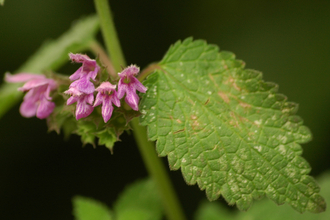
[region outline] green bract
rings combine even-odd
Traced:
[[[300,144],[311,140],[311,134],[307,127],[302,125],[302,119],[295,115],[298,108],[297,104],[288,101],[284,95],[277,93],[278,85],[262,81],[262,74],[256,71],[244,69],[244,62],[235,59],[234,53],[226,52],[219,52],[218,46],[208,45],[205,41],[188,38],[182,42],[178,42],[172,46],[158,66],[156,71],[148,77],[144,84],[148,89],[146,94],[142,94],[140,108],[142,115],[140,119],[143,125],[147,125],[149,138],[157,141],[156,149],[160,156],[168,156],[170,168],[176,170],[181,168],[184,178],[188,184],[196,184],[205,191],[209,200],[216,200],[221,194],[229,204],[236,204],[240,210],[246,210],[251,206],[254,199],[259,199],[266,196],[278,204],[288,203],[299,212],[309,211],[316,212],[321,212],[325,210],[325,203],[323,198],[318,194],[319,188],[313,178],[307,175],[311,171],[308,164],[301,156],[302,150]]]

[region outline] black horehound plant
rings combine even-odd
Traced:
[[[317,213],[325,211],[326,205],[324,198],[319,194],[320,188],[313,178],[309,176],[310,166],[301,155],[302,151],[300,144],[305,143],[311,139],[311,134],[308,128],[302,124],[302,119],[296,115],[298,105],[292,102],[288,102],[286,97],[278,92],[278,85],[263,81],[261,72],[244,68],[244,62],[236,59],[233,53],[222,51],[216,46],[208,44],[203,40],[194,40],[190,38],[177,42],[170,47],[160,62],[153,63],[141,71],[138,65],[127,65],[124,59],[112,20],[110,8],[106,0],[95,0],[97,15],[83,19],[57,40],[46,45],[15,74],[6,73],[5,80],[8,84],[3,85],[1,92],[1,114],[25,93],[20,109],[21,116],[46,119],[50,130],[63,131],[68,135],[74,133],[80,135],[83,143],[95,145],[95,139],[112,151],[115,143],[124,131],[131,128],[151,179],[147,181],[140,182],[127,189],[112,212],[100,203],[81,197],[76,197],[74,201],[75,207],[74,212],[77,219],[87,219],[93,212],[93,219],[162,219],[163,212],[168,219],[185,219],[181,208],[162,163],[156,155],[167,158],[171,170],[181,170],[184,179],[188,185],[197,184],[201,190],[205,190],[207,198],[211,201],[217,200],[221,195],[230,205],[236,205],[239,210],[247,211],[254,201],[266,197],[279,205],[286,203],[299,212],[309,211]],[[77,71],[66,76],[53,73],[64,62],[63,55],[69,61],[82,64]],[[106,53],[94,37],[100,25],[107,51]],[[204,220],[211,209],[204,208],[196,217]],[[224,219],[227,213],[218,211],[218,219]],[[87,50],[95,54],[95,59],[84,54]],[[54,71],[41,74],[43,69],[50,69],[51,66]]]

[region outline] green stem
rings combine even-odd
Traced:
[[[111,10],[107,0],[94,0],[97,13],[99,17],[100,22],[101,30],[105,43],[108,52],[111,58],[113,64],[116,71],[120,72],[121,68],[121,66],[126,66],[126,64],[123,53],[122,52],[120,44],[112,17]]]
[[[157,155],[153,143],[148,141],[146,129],[139,125],[138,118],[134,118],[131,122],[135,139],[137,143],[145,165],[150,175],[156,183],[163,201],[166,216],[170,220],[185,220],[185,217],[178,199],[170,181],[168,174],[161,160]],[[116,71],[120,72],[121,65],[126,66],[126,64],[115,29],[109,5],[107,0],[94,0],[97,12],[99,16],[102,31],[108,53],[110,54],[113,65]]]
[[[134,136],[146,167],[149,173],[152,177],[157,185],[164,204],[165,211],[168,219],[173,220],[184,220],[185,217],[182,211],[181,206],[177,198],[164,165],[160,159],[156,154],[154,144],[147,139],[147,133],[145,127],[139,125],[138,118],[135,118],[130,122],[134,132]]]
[[[94,41],[93,40],[89,46],[90,50],[95,54],[93,55],[99,56],[99,58],[101,62],[105,67],[108,73],[112,78],[114,80],[118,78],[118,74],[117,74],[115,69],[111,61],[108,57],[108,56],[101,45],[95,40]]]
[[[140,73],[137,78],[138,78],[138,79],[141,83],[146,77],[152,73],[157,69],[161,69],[161,68],[158,63],[153,63],[151,64]]]

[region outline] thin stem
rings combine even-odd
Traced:
[[[119,72],[121,70],[121,66],[126,66],[126,64],[123,53],[122,52],[120,44],[112,17],[111,10],[107,0],[94,0],[97,13],[99,17],[101,27],[101,31],[104,39],[107,50],[110,56],[115,69],[115,70]]]
[[[157,69],[161,69],[161,68],[158,63],[153,63],[151,64],[140,73],[137,78],[138,78],[138,79],[141,83],[146,77],[152,73]]]
[[[148,141],[146,129],[139,125],[138,118],[134,118],[131,122],[134,135],[145,165],[150,175],[156,183],[163,201],[166,215],[169,220],[186,220],[178,199],[170,181],[170,179],[162,162],[156,154],[153,143]],[[106,43],[107,50],[111,57],[115,70],[120,72],[121,65],[126,66],[126,63],[121,49],[112,18],[109,4],[107,0],[94,0],[97,12],[100,20],[103,36]]]
[[[95,39],[94,42],[93,40],[89,46],[90,49],[97,57],[98,55],[101,62],[105,67],[107,70],[107,71],[112,78],[112,79],[116,80],[118,78],[118,74],[117,74],[115,69],[111,61],[102,47]]]
[[[147,133],[145,127],[139,125],[138,118],[134,118],[131,122],[132,127],[134,132],[134,136],[145,164],[149,173],[152,177],[156,183],[160,192],[160,197],[161,195],[164,205],[165,211],[169,220],[184,220],[185,217],[181,209],[181,206],[177,198],[164,165],[160,159],[157,155],[155,151],[154,143],[148,141],[147,137]]]

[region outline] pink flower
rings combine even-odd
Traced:
[[[28,91],[27,92],[20,107],[20,112],[22,116],[27,117],[31,117],[35,116],[40,119],[46,118],[51,114],[55,107],[54,103],[49,100],[53,99],[48,95],[51,91],[57,88],[56,82],[52,79],[47,79],[44,75],[28,73],[21,73],[13,75],[7,73],[4,79],[8,82],[16,83],[19,82],[27,82],[17,90],[24,92]]]
[[[67,105],[70,105],[76,102],[77,102],[76,109],[76,113],[75,111],[76,116],[76,120],[89,116],[93,111],[94,109],[94,107],[92,106],[94,99],[93,93],[89,94],[86,94],[81,92],[75,88],[71,88],[63,93],[68,94],[72,96],[67,100]]]
[[[95,60],[91,59],[86,55],[80,54],[74,54],[70,53],[69,55],[71,60],[74,62],[82,63],[82,66],[74,73],[69,77],[71,81],[75,81],[70,85],[70,89],[72,87],[78,88],[77,89],[84,93],[89,94],[94,92],[95,88],[93,84],[90,80],[92,79],[94,82],[100,68]]]
[[[99,92],[98,93],[95,100],[94,107],[99,105],[102,104],[102,116],[104,120],[105,123],[111,118],[114,108],[112,104],[117,105],[115,106],[120,107],[120,101],[117,96],[117,92],[115,91],[116,85],[112,85],[112,84],[108,82],[104,82],[95,90]]]
[[[133,110],[138,111],[139,96],[136,94],[136,90],[141,91],[139,92],[145,93],[147,89],[145,88],[141,82],[137,79],[135,77],[139,72],[139,67],[135,66],[136,65],[131,65],[123,70],[120,74],[119,72],[120,79],[118,85],[118,98],[120,99],[126,94],[125,100],[126,102]]]
[[[94,82],[100,68],[95,60],[91,59],[86,55],[80,54],[75,54],[69,53],[70,58],[73,62],[82,63],[82,66],[74,73],[69,77],[71,81],[75,81],[70,84],[69,90],[63,92],[72,96],[67,100],[67,106],[77,102],[76,111],[76,119],[78,120],[82,118],[86,117],[91,114],[94,109],[92,105],[94,100],[93,94],[95,90],[94,84],[90,81],[93,80]]]

